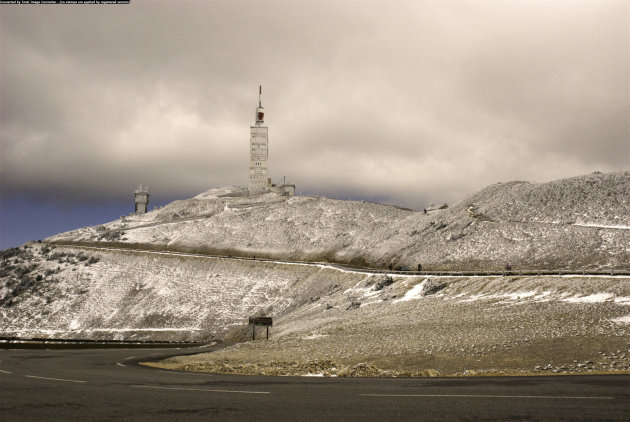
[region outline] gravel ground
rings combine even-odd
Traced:
[[[243,341],[217,352],[174,358],[152,365],[172,369],[250,374],[349,376],[453,376],[507,374],[630,373],[630,347],[628,335],[630,306],[630,279],[577,277],[569,278],[522,277],[510,278],[410,278],[389,280],[381,276],[369,278],[358,285],[336,290],[323,297],[314,297],[306,304],[274,321],[270,340]],[[232,338],[251,336],[251,328],[242,327],[232,333]],[[263,337],[264,329],[260,328],[259,336]]]

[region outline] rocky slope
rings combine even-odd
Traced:
[[[205,258],[159,253],[101,250],[33,244],[2,252],[0,303],[1,337],[127,340],[202,341],[221,335],[235,325],[241,325],[250,315],[260,312],[280,314],[303,304],[303,289],[324,289],[333,281],[348,277],[345,272],[314,266],[290,265],[215,258]]]
[[[257,368],[294,368],[298,371],[341,369],[351,374],[383,371],[461,373],[467,371],[535,371],[628,370],[627,331],[630,320],[630,279],[621,277],[433,277],[340,270],[323,264],[297,264],[243,260],[239,256],[359,263],[379,267],[423,263],[425,269],[497,269],[510,262],[515,269],[629,269],[630,258],[630,172],[582,176],[543,184],[516,182],[493,185],[450,208],[426,213],[377,204],[310,197],[287,198],[269,194],[247,199],[237,188],[212,190],[188,200],[178,201],[156,211],[54,236],[42,244],[36,243],[0,252],[0,336],[101,339],[201,341],[216,338],[247,339],[246,317],[256,314],[273,315],[272,341],[237,345],[207,360],[178,364],[209,369],[245,361]],[[223,254],[224,258],[184,255],[185,251]]]
[[[630,373],[630,345],[628,341],[630,318],[630,277],[618,279],[579,277],[478,277],[474,278],[432,277],[395,277],[371,276],[353,285],[330,290],[320,297],[315,295],[310,304],[295,309],[277,319],[270,340],[250,341],[236,344],[218,352],[170,359],[156,364],[162,368],[248,374],[350,376],[405,376],[600,373]],[[240,329],[244,340],[248,333]]]
[[[428,270],[501,269],[507,263],[521,269],[629,269],[630,263],[630,171],[607,174],[594,174],[539,184],[524,182],[501,183],[488,187],[453,207],[442,210],[432,210],[427,213],[378,204],[313,197],[284,198],[271,193],[254,198],[241,197],[242,192],[237,189],[212,190],[189,200],[175,202],[161,209],[142,216],[131,216],[102,226],[85,228],[51,237],[48,241],[114,245],[231,255],[348,263],[384,268],[399,266],[415,268],[419,262]]]

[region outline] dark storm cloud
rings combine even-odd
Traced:
[[[249,133],[257,100],[257,84],[263,83],[263,100],[270,129],[270,172],[277,182],[284,176],[298,185],[298,191],[383,199],[418,207],[431,202],[455,201],[490,183],[515,179],[545,180],[599,170],[614,170],[628,167],[628,2],[345,2],[341,3],[289,2],[136,2],[124,7],[3,7],[1,14],[0,122],[3,195],[50,196],[71,201],[125,197],[140,182],[164,196],[191,195],[219,185],[246,185]]]

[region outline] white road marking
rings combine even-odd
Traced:
[[[127,366],[119,362],[116,362],[116,365],[123,367],[125,367]]]
[[[191,391],[216,392],[223,393],[230,393],[253,394],[271,394],[271,392],[259,391],[228,390],[214,389],[190,388],[166,387],[155,386],[141,385],[131,385],[136,388],[157,389],[168,390]]]
[[[573,399],[575,400],[580,399],[603,400],[612,400],[614,397],[602,396],[586,396],[582,397],[578,396],[543,396],[521,395],[468,395],[464,394],[460,395],[446,394],[360,394],[360,396],[377,397],[434,397],[457,398],[516,398],[539,399]]]
[[[131,356],[131,357],[124,358],[123,361],[129,360],[135,358],[135,356]]]
[[[0,369],[0,373],[11,374],[12,374],[12,372],[1,370]]]
[[[67,382],[82,383],[86,383],[86,381],[80,380],[74,380],[64,379],[45,377],[29,375],[25,375],[25,377],[31,378],[40,379],[50,380]]]
[[[186,372],[174,371],[158,370],[157,372],[172,374],[184,375],[199,376],[209,376],[211,377],[215,375],[211,374],[206,374],[188,373]]]

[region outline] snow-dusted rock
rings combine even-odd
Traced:
[[[231,255],[348,263],[384,268],[402,266],[415,269],[420,262],[425,270],[498,270],[510,263],[513,269],[569,269],[628,268],[630,264],[630,171],[606,174],[593,174],[545,183],[513,182],[493,185],[469,197],[454,207],[424,213],[392,206],[355,201],[346,201],[317,197],[284,197],[271,193],[250,198],[241,196],[237,188],[214,189],[188,200],[177,201],[159,210],[96,227],[89,227],[50,237],[47,241],[112,244],[138,247]]]
[[[232,259],[227,255],[351,263],[381,267],[423,265],[423,269],[501,269],[508,261],[514,269],[552,269],[629,268],[630,252],[630,171],[608,174],[595,174],[541,184],[518,182],[495,184],[452,207],[426,213],[385,205],[311,197],[282,197],[271,193],[247,198],[239,188],[213,189],[188,200],[176,201],[158,210],[94,227],[82,228],[46,239],[54,249],[42,243],[2,252],[0,278],[0,334],[5,336],[156,340],[206,340],[244,324],[248,315],[259,313],[274,316],[273,337],[285,339],[279,347],[300,352],[305,336],[315,351],[327,344],[337,349],[318,358],[344,359],[354,353],[393,356],[445,352],[479,357],[485,353],[513,353],[511,334],[534,343],[541,328],[547,337],[595,336],[618,337],[626,334],[629,297],[627,280],[580,277],[576,278],[496,277],[454,278],[434,276],[377,275],[316,265],[289,264]],[[226,258],[179,255],[167,252],[213,252]],[[574,318],[571,325],[554,319],[556,309]],[[89,246],[115,245],[128,250],[85,249]],[[427,331],[421,343],[408,333]],[[367,320],[374,325],[364,333],[357,328]],[[532,318],[545,318],[537,325],[531,324]],[[487,313],[488,308],[510,312]]]

